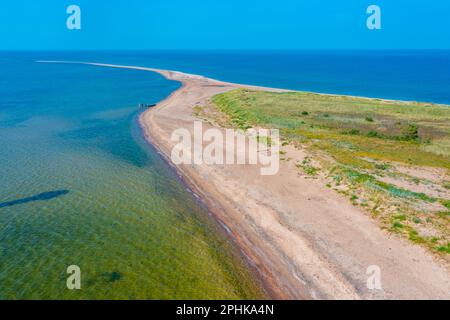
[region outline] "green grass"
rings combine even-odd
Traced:
[[[437,247],[437,251],[444,253],[450,254],[450,243],[446,243],[448,244],[444,246],[441,246]]]
[[[450,200],[441,199],[441,201],[442,205],[443,205],[448,209],[450,210]]]
[[[396,229],[401,228],[405,227],[402,225],[404,224],[399,223],[401,222],[395,221],[392,223],[393,228],[398,228]]]
[[[240,89],[213,96],[213,104],[229,118],[232,126],[242,129],[258,126],[269,128],[279,128],[283,145],[290,144],[305,147],[316,155],[315,162],[320,163],[320,168],[313,164],[309,157],[296,165],[309,176],[316,176],[320,171],[330,179],[327,183],[327,187],[335,186],[339,192],[347,195],[353,204],[365,207],[378,219],[383,226],[410,239],[412,242],[424,244],[436,251],[448,253],[449,225],[448,214],[432,214],[422,211],[428,206],[440,204],[448,209],[450,204],[450,199],[438,199],[426,194],[409,190],[380,180],[379,176],[391,176],[396,169],[395,164],[406,166],[435,167],[450,173],[450,106],[424,103],[389,101],[342,96],[337,96],[298,92],[279,93]],[[411,227],[420,223],[421,227],[435,228],[440,236],[438,241],[432,245],[431,238],[423,237]],[[393,208],[399,208],[402,212],[402,220]],[[450,181],[442,184],[443,188],[450,188]]]
[[[421,237],[418,233],[418,232],[414,230],[411,230],[408,232],[409,238],[412,242],[419,243],[426,243],[426,242],[425,238]]]
[[[391,184],[386,183],[377,180],[374,176],[351,169],[344,169],[343,172],[349,180],[353,182],[353,183],[362,184],[370,188],[383,191],[387,193],[393,197],[400,198],[411,198],[420,200],[431,203],[436,202],[437,199],[428,196],[422,193],[413,192],[405,189],[399,188]]]
[[[279,128],[286,138],[297,140],[307,139],[316,141],[319,147],[331,140],[348,142],[353,144],[357,150],[348,150],[344,152],[355,152],[351,158],[368,156],[380,160],[404,162],[410,164],[450,168],[450,162],[448,156],[446,137],[450,137],[450,108],[446,106],[420,103],[388,102],[380,100],[293,92],[289,93],[279,93],[255,91],[240,89],[215,96],[213,100],[219,109],[230,116],[234,125],[243,129],[256,125]],[[334,155],[337,150],[327,150]],[[374,118],[378,121],[367,121]]]
[[[320,95],[309,93],[279,93],[255,91],[240,89],[215,96],[213,100],[219,109],[230,117],[233,125],[239,128],[244,129],[254,126],[261,126],[279,128],[283,138],[292,142],[308,143],[318,149],[325,151],[335,158],[338,163],[371,169],[373,165],[363,159],[369,158],[382,162],[394,161],[411,165],[437,167],[450,170],[450,139],[446,138],[450,136],[450,107],[442,105],[396,102],[348,97]],[[369,122],[368,117],[378,121]]]

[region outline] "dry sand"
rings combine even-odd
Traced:
[[[444,261],[440,261],[422,248],[383,231],[360,209],[351,205],[348,199],[325,187],[323,181],[308,179],[300,175],[294,161],[281,161],[279,174],[272,176],[262,176],[257,165],[181,165],[177,168],[191,188],[204,199],[217,219],[232,235],[245,255],[256,269],[266,288],[273,298],[290,299],[450,299],[450,271]],[[174,129],[185,128],[193,132],[193,123],[196,119],[193,110],[194,105],[207,103],[213,95],[237,88],[247,88],[277,91],[277,89],[259,88],[223,82],[178,72],[128,66],[93,64],[99,66],[137,69],[157,72],[169,79],[182,82],[183,86],[164,101],[143,113],[140,119],[146,137],[168,160],[174,144],[170,139]],[[380,267],[382,290],[371,290],[367,288],[367,268],[374,265]],[[288,156],[295,159],[303,159],[305,151],[288,147]],[[204,130],[211,126],[204,123]]]

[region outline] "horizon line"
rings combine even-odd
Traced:
[[[320,48],[286,49],[263,49],[265,48],[257,49],[198,49],[4,49],[0,48],[0,52],[97,52],[101,51],[108,52],[114,51],[119,52],[138,52],[161,51],[191,51],[195,52],[202,51],[245,51],[249,52],[256,51],[450,51],[450,48],[404,48],[400,49],[392,48],[376,48],[372,49],[368,48],[342,48],[332,49],[334,48],[326,49]]]

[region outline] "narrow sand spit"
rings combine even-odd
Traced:
[[[261,176],[258,165],[180,165],[177,169],[194,191],[203,198],[216,218],[229,229],[245,255],[257,270],[268,291],[273,298],[292,299],[450,299],[450,272],[446,264],[436,259],[422,248],[384,232],[359,209],[355,207],[345,198],[327,188],[319,181],[307,179],[300,176],[294,162],[280,162],[280,172],[274,176]],[[183,86],[164,101],[143,113],[140,119],[146,137],[168,160],[175,143],[170,140],[173,130],[185,128],[193,132],[194,106],[203,103],[216,94],[239,88],[278,91],[282,90],[232,84],[178,72],[138,67],[88,63],[96,66],[137,69],[157,72],[169,79],[182,82]],[[382,290],[371,290],[367,288],[368,266],[379,266],[381,273]],[[302,158],[305,151],[292,149],[287,151],[290,156]],[[205,130],[212,126],[203,124]]]

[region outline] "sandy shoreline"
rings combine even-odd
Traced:
[[[203,165],[181,165],[177,168],[191,188],[202,197],[218,221],[229,229],[244,254],[257,270],[272,298],[290,299],[450,299],[450,274],[447,266],[420,247],[384,232],[358,208],[353,207],[347,199],[324,187],[320,181],[309,180],[299,175],[294,163],[282,162],[277,176],[260,176],[258,166],[238,165],[227,166]],[[107,64],[85,63],[96,66],[135,69],[156,72],[168,79],[181,82],[182,86],[165,100],[142,114],[140,120],[146,137],[168,160],[174,144],[170,139],[172,132],[179,128],[193,129],[193,122],[197,120],[193,113],[193,106],[205,104],[213,95],[237,88],[248,88],[261,90],[282,91],[277,89],[264,88],[228,83],[178,72],[130,66],[120,66]],[[381,273],[382,290],[371,290],[367,288],[367,269],[371,266],[379,266]],[[288,147],[289,156],[299,160],[305,157],[305,151]],[[212,126],[204,124],[204,130]]]

